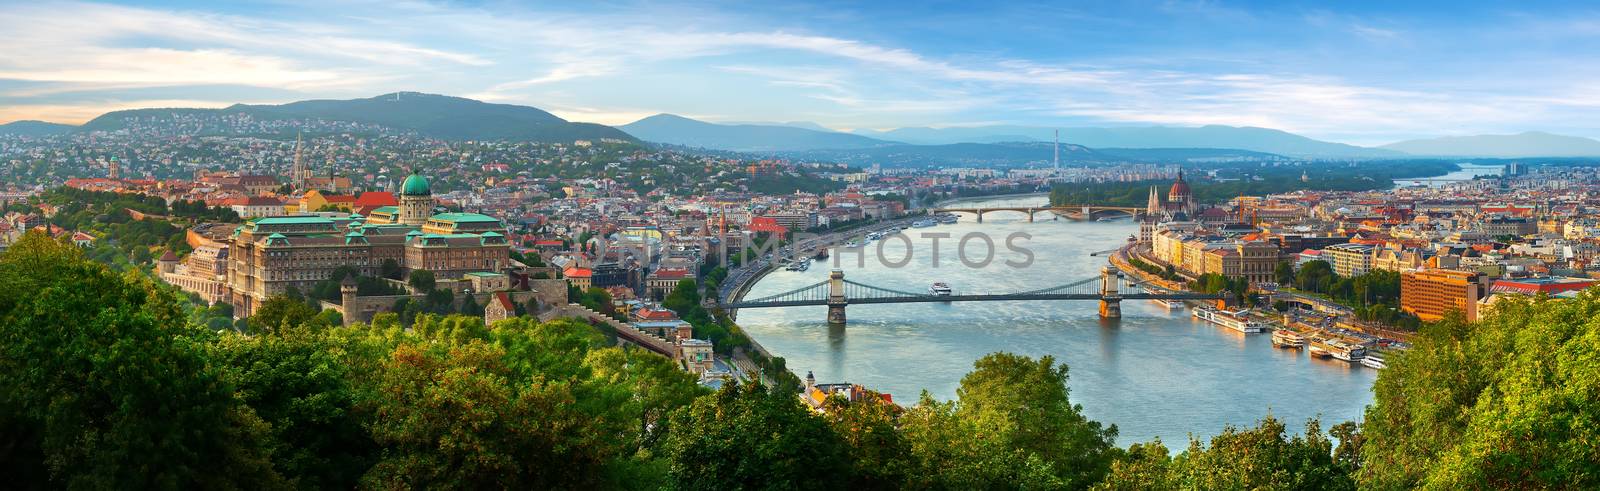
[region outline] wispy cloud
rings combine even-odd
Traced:
[[[423,90],[540,106],[570,119],[622,123],[657,112],[705,115],[723,120],[813,120],[836,127],[938,126],[960,121],[1001,121],[1029,124],[1219,124],[1263,126],[1363,141],[1452,130],[1494,130],[1518,125],[1600,132],[1588,116],[1600,104],[1584,62],[1600,61],[1578,49],[1563,53],[1561,39],[1591,46],[1596,17],[1517,14],[1509,27],[1451,32],[1450,44],[1473,43],[1472,35],[1486,36],[1469,61],[1422,22],[1341,10],[1247,9],[1212,1],[1153,1],[1123,14],[1066,12],[1070,25],[1041,17],[1022,37],[1003,31],[951,33],[951,40],[928,34],[865,31],[828,23],[869,22],[882,16],[846,12],[828,16],[829,22],[648,2],[604,9],[582,5],[544,7],[498,4],[335,2],[278,8],[271,3],[246,13],[222,5],[203,9],[148,8],[100,3],[14,3],[0,6],[0,21],[8,35],[0,63],[0,119],[31,117],[75,122],[128,104],[189,102],[206,106],[230,103],[197,97],[134,97],[128,91],[158,87],[236,86],[239,101],[370,95],[395,90]],[[1503,37],[1543,25],[1544,49],[1570,55],[1570,70],[1549,70],[1536,81],[1491,65],[1559,59],[1553,56],[1521,56]],[[1116,28],[1113,32],[1075,30],[1085,21]],[[1067,41],[1037,42],[1032,37],[1055,31]],[[1411,59],[1389,60],[1401,47]],[[1213,39],[1229,41],[1227,46],[1206,46]]]

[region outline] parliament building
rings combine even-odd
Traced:
[[[330,279],[336,269],[349,265],[365,276],[379,276],[386,262],[393,261],[405,275],[416,270],[431,271],[438,280],[460,279],[472,273],[498,273],[511,266],[505,225],[499,219],[476,213],[433,213],[434,203],[427,179],[414,172],[402,182],[397,206],[380,207],[365,217],[355,213],[338,219],[316,214],[257,218],[235,229],[230,239],[226,272],[227,294],[237,316],[249,316],[266,298],[286,292],[292,287],[304,293],[319,282]]]

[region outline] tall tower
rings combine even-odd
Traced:
[[[120,179],[120,174],[119,163],[117,157],[113,156],[108,165],[108,178],[114,180]]]
[[[1059,129],[1056,129],[1054,132],[1053,167],[1056,174],[1059,174]]]

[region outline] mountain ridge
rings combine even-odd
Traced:
[[[208,114],[246,113],[252,116],[273,119],[311,118],[372,124],[415,131],[422,135],[450,140],[516,140],[559,143],[577,140],[609,138],[634,141],[631,135],[612,127],[590,123],[569,122],[541,109],[529,106],[490,103],[457,97],[413,92],[397,92],[364,99],[317,99],[278,104],[236,104],[220,109],[154,108],[113,111],[97,117],[80,127],[80,131],[115,130],[126,126],[129,119],[143,115],[167,113]]]
[[[821,131],[794,126],[746,124],[723,124],[707,122],[663,112],[617,127],[621,130],[642,140],[676,145],[742,152],[802,151],[829,149],[851,149],[898,144],[899,142],[886,141],[848,133]]]
[[[0,124],[0,135],[26,136],[30,137],[49,136],[74,131],[77,127],[72,125],[34,120],[19,120]]]
[[[1462,157],[1495,157],[1508,158],[1531,157],[1591,157],[1600,156],[1600,140],[1578,136],[1562,135],[1539,131],[1527,131],[1514,134],[1488,134],[1436,137],[1401,141],[1379,146],[1418,155]]]

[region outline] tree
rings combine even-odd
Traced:
[[[312,320],[319,313],[302,300],[297,300],[284,295],[278,295],[269,298],[256,308],[255,314],[249,317],[249,321],[252,331],[265,333],[300,326]]]
[[[1600,487],[1600,449],[1591,443],[1600,439],[1600,363],[1594,363],[1594,353],[1600,352],[1600,324],[1593,322],[1600,303],[1594,290],[1568,300],[1509,298],[1496,303],[1493,311],[1475,324],[1453,317],[1423,327],[1412,348],[1389,359],[1389,368],[1381,372],[1374,386],[1375,401],[1368,409],[1362,427],[1360,482],[1364,487],[1450,489],[1481,488],[1553,488],[1586,489]]]
[[[670,463],[668,475],[672,486],[681,489],[839,489],[846,484],[850,468],[845,445],[822,418],[805,407],[792,392],[772,389],[758,383],[747,387],[731,382],[715,395],[701,398],[672,415],[672,430],[665,443],[664,453]]]
[[[423,293],[431,292],[435,289],[436,283],[434,275],[430,270],[412,270],[408,278],[408,284],[417,291]]]
[[[402,278],[403,271],[398,262],[395,259],[389,258],[383,261],[380,266],[380,275],[384,278],[398,280]]]
[[[41,233],[29,232],[0,256],[0,349],[0,468],[7,476],[9,486],[24,488],[269,488],[285,485],[266,459],[265,424],[234,397],[234,390],[206,359],[198,344],[210,333],[189,328],[174,296],[139,274],[116,275],[103,266],[86,261],[77,247],[54,241]]]
[[[1286,261],[1279,261],[1274,268],[1274,275],[1276,283],[1285,286],[1290,286],[1295,284],[1295,271],[1293,263]]]
[[[834,432],[840,436],[848,447],[849,460],[855,464],[854,480],[849,487],[857,489],[897,489],[905,483],[914,467],[910,446],[897,427],[897,419],[902,411],[899,407],[880,398],[880,394],[867,390],[853,401],[840,396],[829,397],[825,402],[825,416]]]
[[[1240,429],[1229,426],[1211,439],[1209,446],[1192,438],[1187,451],[1168,459],[1166,449],[1159,441],[1130,447],[1127,456],[1113,464],[1111,473],[1094,488],[1103,490],[1136,489],[1300,489],[1355,490],[1350,466],[1332,457],[1332,445],[1315,419],[1307,422],[1304,435],[1287,436],[1284,424],[1269,416],[1253,428]]]
[[[226,373],[229,381],[237,387],[240,399],[268,424],[276,449],[272,457],[274,468],[281,472],[291,485],[298,488],[353,488],[375,460],[377,448],[362,426],[370,415],[357,406],[358,395],[350,369],[334,352],[340,347],[321,333],[303,328],[296,328],[254,337],[228,333],[210,346],[209,355]]]

